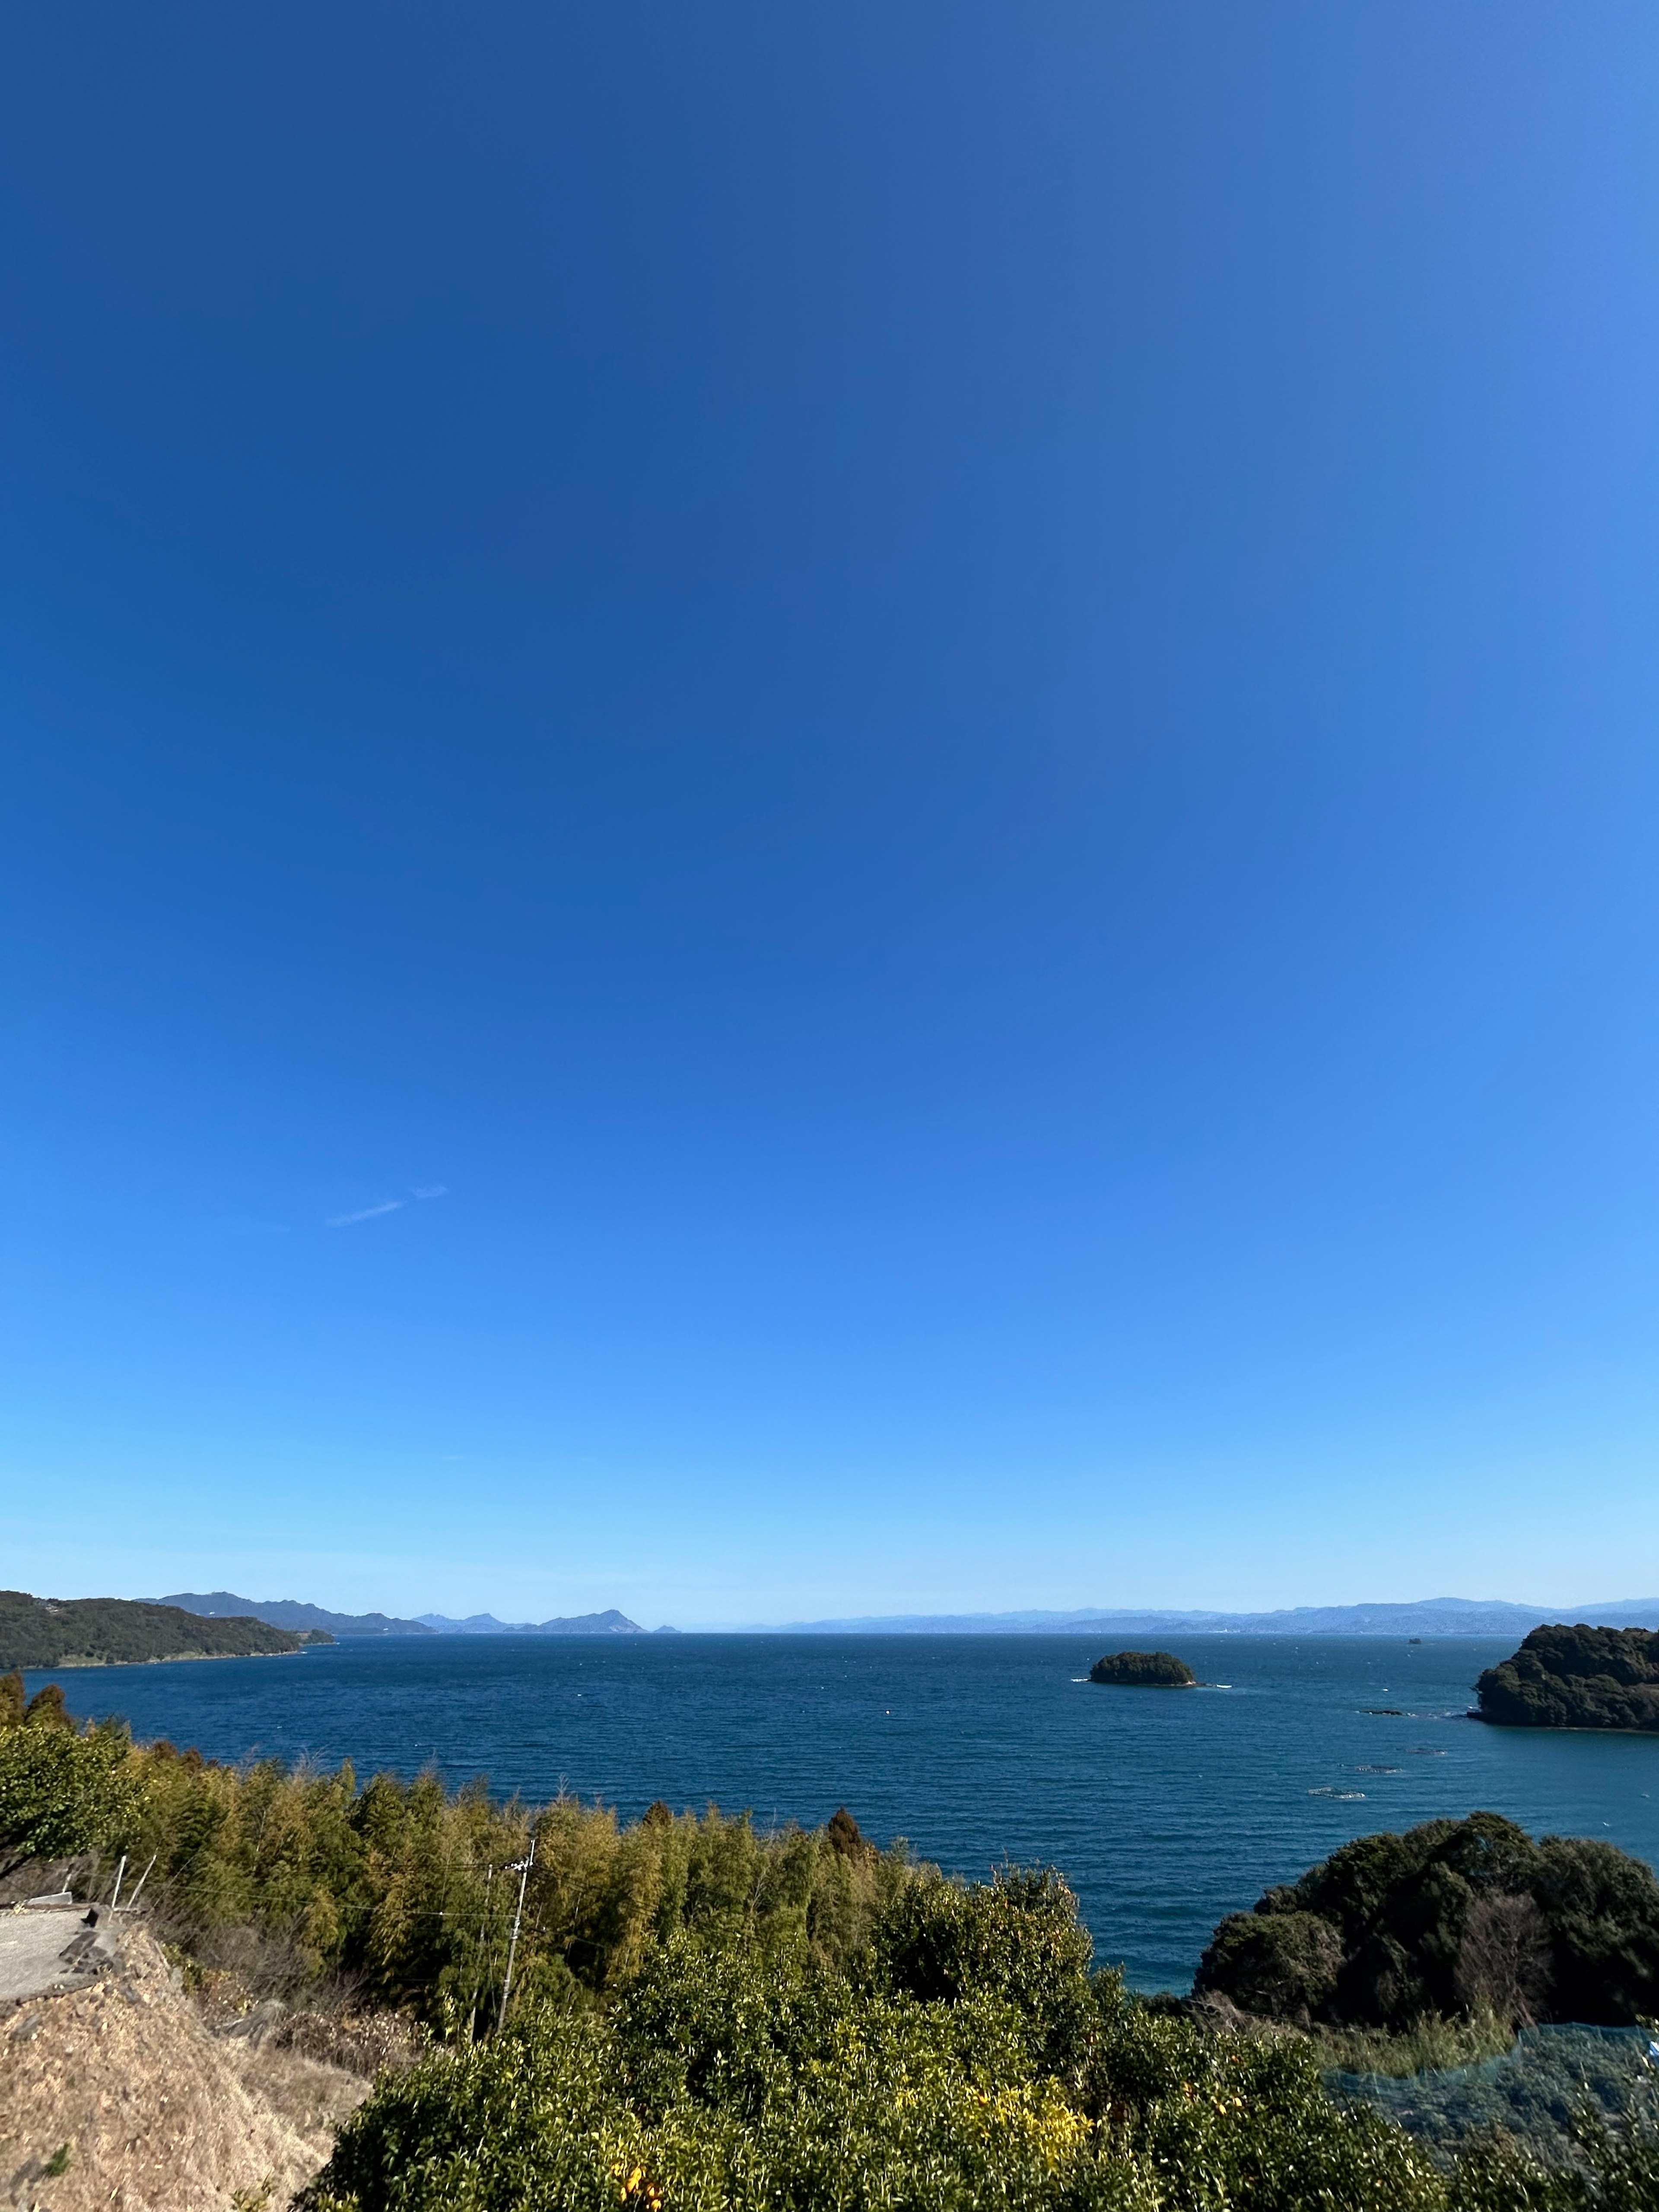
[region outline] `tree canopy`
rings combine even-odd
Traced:
[[[1460,1821],[1442,1819],[1406,1832],[1357,1838],[1291,1885],[1267,1890],[1251,1911],[1223,1920],[1200,1963],[1196,1992],[1224,1996],[1244,2011],[1284,2021],[1405,2029],[1427,2016],[1489,2011],[1514,2021],[1555,2020],[1626,2025],[1659,2010],[1659,1881],[1644,1863],[1598,1839],[1547,1838],[1537,1842],[1496,1813],[1478,1812]]]

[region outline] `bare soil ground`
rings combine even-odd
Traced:
[[[213,2036],[182,1992],[153,1937],[138,1926],[123,1931],[119,1960],[88,1987],[18,2002],[0,2012],[0,2209],[10,2212],[233,2212],[233,2208],[280,2207],[327,2159],[337,2128],[369,2091],[365,2076],[264,2038]]]

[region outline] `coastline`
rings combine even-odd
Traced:
[[[1572,1723],[1540,1723],[1498,1721],[1472,1707],[1463,1717],[1497,1729],[1506,1729],[1518,1735],[1553,1735],[1571,1734],[1595,1736],[1620,1735],[1659,1741],[1659,1729],[1631,1728]]]
[[[20,1662],[15,1671],[24,1674],[49,1674],[59,1671],[83,1671],[108,1667],[154,1666],[200,1661],[254,1659],[283,1659],[305,1656],[307,1650],[329,1647],[301,1645],[291,1650],[218,1653],[195,1651],[153,1656],[140,1659],[107,1659],[91,1657],[65,1657],[48,1663]]]

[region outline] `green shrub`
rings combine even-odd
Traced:
[[[30,1859],[68,1856],[118,1844],[133,1824],[137,1802],[129,1740],[124,1729],[112,1725],[81,1731],[37,1719],[32,1723],[0,1728],[0,1870],[9,1870]]]
[[[1006,1996],[954,1985],[948,1998],[857,1984],[810,1963],[721,1952],[678,1936],[605,2014],[521,2014],[503,2036],[385,2085],[343,2131],[331,2164],[303,2202],[311,2212],[574,2212],[574,2208],[845,2208],[845,2212],[955,2212],[990,2206],[1076,2212],[1445,2212],[1446,2184],[1407,2137],[1375,2116],[1344,2114],[1325,2097],[1306,2051],[1204,2038],[1188,2024],[1113,2002],[1104,2015],[1099,2105],[1088,2112],[1031,2062],[1032,2024]],[[962,1893],[994,1918],[1008,1910],[1012,1884],[995,1897]]]

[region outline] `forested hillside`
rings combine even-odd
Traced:
[[[210,1620],[169,1605],[114,1599],[47,1600],[15,1591],[0,1591],[0,1670],[140,1662],[192,1657],[282,1654],[297,1652],[306,1642],[332,1641],[327,1636],[303,1636],[248,1619]]]

